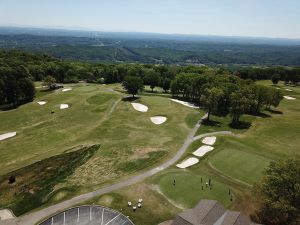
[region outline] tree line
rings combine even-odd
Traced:
[[[4,51],[0,51],[1,85],[1,104],[9,103],[16,104],[32,100],[34,95],[33,91],[28,87],[32,85],[30,81],[49,81],[52,83],[75,83],[81,80],[91,83],[120,83],[124,81],[126,77],[137,77],[142,80],[143,85],[149,85],[152,90],[159,85],[166,92],[172,89],[173,95],[182,94],[183,98],[204,104],[205,101],[203,93],[208,85],[213,85],[224,82],[227,87],[222,89],[222,93],[217,93],[225,100],[218,108],[225,112],[230,110],[229,103],[234,102],[232,97],[230,102],[231,88],[236,91],[236,86],[247,83],[249,79],[253,80],[260,79],[272,79],[275,83],[281,80],[298,84],[300,71],[298,67],[255,68],[251,67],[232,70],[220,67],[164,65],[142,64],[106,64],[77,62],[58,59],[44,54],[34,54],[23,52],[18,50]],[[253,93],[253,90],[248,92],[245,84],[242,92],[249,93]],[[267,104],[265,100],[263,104],[270,106],[270,96]],[[19,88],[9,88],[16,85],[20,86]],[[214,83],[206,80],[215,79]],[[21,82],[27,87],[20,87]],[[196,87],[194,81],[201,85]],[[217,90],[213,88],[213,96]],[[198,76],[198,78],[189,78],[192,77]],[[214,107],[210,107],[215,112]],[[19,68],[23,68],[23,71]]]
[[[86,80],[87,82],[100,83],[113,83],[122,82],[126,76],[138,76],[142,78],[146,84],[150,82],[145,78],[151,74],[159,75],[161,82],[161,87],[165,78],[173,80],[178,73],[201,73],[209,71],[213,71],[219,74],[233,74],[243,79],[259,80],[266,79],[270,79],[275,75],[279,75],[281,80],[286,82],[299,83],[300,67],[246,67],[230,69],[219,67],[191,66],[165,65],[143,64],[113,64],[87,63],[63,60],[59,59],[43,54],[33,54],[24,52],[17,50],[12,50],[8,51],[2,50],[0,53],[0,66],[7,66],[14,67],[22,65],[26,67],[34,80],[35,81],[41,81],[47,76],[51,76],[56,79],[57,82],[64,83],[77,82],[80,80]]]
[[[260,80],[272,80],[273,84],[277,84],[280,80],[285,82],[287,84],[295,85],[299,85],[300,79],[300,67],[260,67],[262,68],[256,67],[249,67],[245,68],[242,68],[234,70],[232,70],[233,74],[243,79]]]
[[[223,115],[231,114],[232,120],[232,124],[238,124],[242,114],[246,113],[259,114],[263,108],[270,109],[270,106],[277,107],[283,98],[281,91],[274,88],[255,84],[253,81],[240,79],[239,77],[228,74],[213,74],[205,73],[201,74],[187,73],[179,73],[171,84],[171,91],[172,95],[183,98],[183,99],[194,102],[208,111],[208,122],[210,114]]]
[[[18,66],[14,68],[7,66],[0,66],[0,105],[4,104],[9,106],[13,106],[32,101],[35,95],[35,89],[33,81],[32,83],[32,78],[27,68],[23,66]]]

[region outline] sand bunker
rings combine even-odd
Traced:
[[[8,132],[10,133],[1,134],[0,137],[0,141],[10,138],[16,136],[16,132]]]
[[[60,107],[60,109],[65,109],[69,108],[69,105],[67,104],[61,104]]]
[[[0,211],[0,221],[2,220],[6,220],[11,219],[15,217],[11,211],[7,209],[3,209],[1,210]]]
[[[154,116],[156,117],[151,117],[150,119],[154,124],[159,125],[165,123],[167,121],[167,117],[161,116]]]
[[[194,152],[193,151],[193,155],[198,156],[196,157],[200,157],[204,156],[207,152],[213,151],[212,150],[215,148],[207,145],[203,145],[205,146],[202,146],[199,148]]]
[[[285,99],[290,100],[295,100],[296,98],[288,96],[283,96]]]
[[[148,111],[148,107],[142,104],[138,103],[131,103],[131,104],[135,110],[142,112],[147,112]]]
[[[37,103],[40,105],[44,105],[48,102],[44,101],[38,101]]]
[[[181,104],[188,107],[195,108],[195,109],[200,108],[198,107],[192,103],[187,102],[175,99],[171,99],[171,101]]]
[[[288,89],[284,89],[287,91],[292,92],[294,90]]]
[[[196,157],[191,157],[185,160],[179,164],[178,164],[175,166],[182,169],[187,168],[196,164],[199,162],[199,159],[195,158]]]
[[[202,141],[203,144],[210,145],[214,145],[214,144],[216,141],[216,137],[214,136],[210,137],[205,137]]]
[[[73,89],[71,88],[65,88],[61,90],[63,91],[61,92],[65,92],[70,91]]]

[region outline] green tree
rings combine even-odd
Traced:
[[[4,82],[1,78],[0,76],[0,105],[5,103],[6,99],[5,86]]]
[[[283,98],[282,92],[279,90],[277,90],[273,88],[268,88],[268,90],[265,97],[265,103],[266,109],[270,109],[272,105],[273,106],[276,108],[279,104],[280,102]]]
[[[36,91],[35,90],[34,84],[30,79],[26,78],[19,80],[18,83],[20,88],[21,94],[21,101],[28,102],[33,101],[33,100],[35,96]]]
[[[254,111],[255,113],[259,113],[261,108],[266,101],[268,97],[269,93],[269,92],[271,88],[266,87],[262,85],[256,85],[253,87],[254,97]]]
[[[241,89],[237,91],[232,93],[230,96],[230,104],[229,111],[231,115],[232,119],[232,123],[233,125],[237,125],[241,116],[242,115],[246,112],[250,110],[251,106],[253,105],[253,101],[254,97],[250,89],[245,87],[242,87]]]
[[[166,92],[170,89],[171,81],[169,78],[165,78],[162,80],[162,84],[161,85],[164,91]]]
[[[200,101],[203,106],[207,111],[208,115],[207,117],[207,121],[209,121],[210,117],[210,114],[217,111],[219,102],[224,95],[223,91],[221,89],[217,88],[212,88],[210,89],[205,89],[204,94],[201,96]]]
[[[146,84],[150,85],[150,87],[153,93],[153,89],[157,86],[158,86],[160,80],[159,73],[155,71],[152,69],[148,70],[146,70],[146,74],[144,79]]]
[[[266,169],[264,178],[262,182],[258,187],[258,198],[260,201],[260,207],[257,213],[262,223],[268,225],[296,225],[300,224],[300,159],[289,159],[276,162],[271,162],[270,166]]]
[[[123,84],[123,86],[127,91],[130,94],[134,97],[138,92],[138,91],[142,91],[144,88],[143,80],[141,78],[134,76],[126,76],[124,79],[122,86]]]
[[[11,76],[10,78],[9,76],[5,83],[5,90],[7,103],[17,104],[19,96],[17,95],[21,92],[20,91],[19,87],[15,78]]]
[[[272,93],[273,91],[272,96],[272,101],[271,105],[275,107],[275,108],[279,106],[280,103],[283,98],[283,95],[281,91],[279,90],[273,90]]]
[[[43,81],[43,85],[46,86],[50,89],[51,85],[55,84],[56,83],[56,79],[54,77],[50,76],[46,76]]]
[[[274,74],[271,78],[271,80],[274,85],[275,85],[276,83],[277,85],[280,80],[281,76],[278,74]]]

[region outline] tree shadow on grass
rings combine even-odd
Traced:
[[[20,101],[16,103],[12,103],[0,105],[0,111],[7,111],[19,108],[22,105],[28,103],[33,102],[33,99],[32,101],[26,100],[22,100],[24,101]]]
[[[141,97],[136,97],[128,96],[123,98],[122,97],[122,101],[127,102],[131,102],[136,100],[140,98]]]
[[[267,111],[273,114],[282,114],[284,113],[278,110],[268,109]]]
[[[238,130],[249,129],[251,126],[251,122],[240,121],[237,123],[230,123],[229,126],[234,129],[240,129]]]
[[[59,90],[57,89],[42,89],[38,91],[43,92],[52,92],[56,90]]]
[[[221,123],[217,121],[209,120],[209,121],[205,119],[205,120],[202,121],[202,124],[206,126],[217,127],[221,127]]]
[[[0,111],[7,111],[15,109],[16,109],[21,105],[7,104],[5,105],[1,105],[0,107]]]
[[[257,116],[263,118],[269,118],[272,116],[270,115],[262,112],[258,112],[258,113],[252,115]]]

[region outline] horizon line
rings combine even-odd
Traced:
[[[258,36],[251,35],[247,36],[241,35],[231,35],[209,34],[202,34],[180,33],[172,33],[152,32],[146,31],[114,30],[109,30],[93,28],[83,27],[60,26],[45,25],[45,26],[24,25],[20,24],[0,24],[1,29],[2,28],[25,28],[38,29],[42,29],[46,30],[49,29],[65,31],[71,31],[92,32],[113,33],[133,33],[150,34],[165,35],[174,36],[178,35],[179,36],[192,36],[199,37],[203,36],[212,37],[216,37],[237,38],[241,38],[260,39],[264,39],[283,40],[300,41],[300,36],[299,38],[283,37]]]

